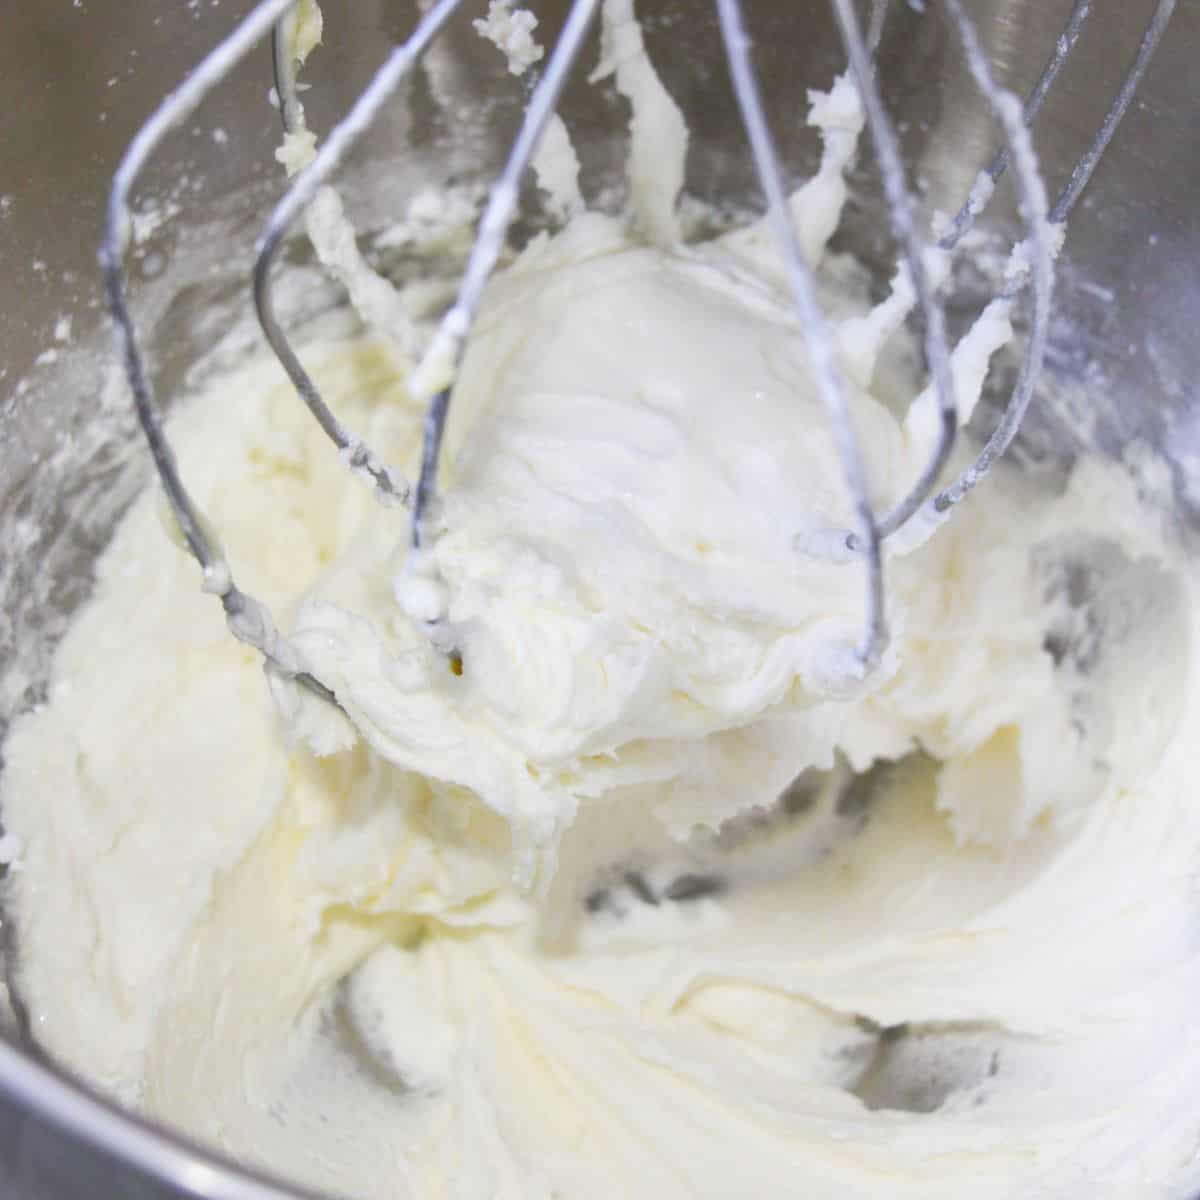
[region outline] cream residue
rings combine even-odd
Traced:
[[[418,338],[413,315],[401,294],[368,263],[359,246],[356,232],[346,213],[344,202],[335,187],[327,185],[320,188],[305,212],[305,230],[322,265],[346,288],[349,302],[368,327],[392,338],[404,352],[411,354],[417,349]],[[316,0],[302,0],[284,20],[288,51],[298,70],[321,41],[324,22]],[[275,157],[284,166],[290,179],[312,163],[317,153],[317,137],[307,126],[303,105],[297,93],[293,107],[296,126],[287,131]]]
[[[550,117],[530,164],[546,197],[552,215],[561,220],[582,211],[586,207],[579,185],[580,163],[565,123],[556,112]],[[534,36],[538,20],[529,10],[512,7],[511,0],[491,0],[487,18],[474,22],[474,28],[505,55],[510,73],[523,76],[531,66],[542,59],[544,51]]]
[[[688,129],[680,108],[661,82],[646,52],[642,29],[634,14],[633,0],[603,0],[601,62],[589,77],[593,84],[613,76],[618,90],[631,106],[628,173],[631,222],[636,232],[657,245],[670,246],[681,240],[676,202],[684,181]]]
[[[513,0],[490,0],[488,12],[485,18],[475,20],[472,25],[478,33],[496,46],[505,56],[510,73],[519,77],[544,57],[544,49],[538,42],[534,34],[538,23],[537,17],[527,9],[513,7]]]
[[[1061,488],[1004,470],[936,532],[923,520],[888,547],[889,656],[852,692],[829,686],[823,654],[861,622],[861,578],[853,563],[799,553],[851,519],[829,435],[762,226],[699,246],[678,245],[676,209],[686,133],[648,63],[629,0],[607,0],[603,67],[634,102],[629,220],[578,213],[559,234],[537,237],[492,283],[457,384],[429,561],[405,576],[409,516],[354,484],[274,363],[250,363],[177,408],[169,425],[183,473],[245,587],[282,618],[288,655],[336,690],[345,715],[276,675],[264,689],[259,655],[230,637],[191,560],[165,537],[153,492],[137,501],[97,565],[97,589],[59,648],[46,704],[14,725],[1,782],[8,852],[21,856],[8,896],[21,950],[21,994],[44,1048],[121,1101],[247,1161],[346,1196],[522,1200],[803,1194],[816,1200],[1186,1197],[1200,1184],[1200,1041],[1194,781],[1197,574],[1117,471],[1081,462]],[[826,148],[819,174],[793,201],[807,258],[819,268],[878,510],[903,494],[931,439],[929,391],[879,358],[914,302],[905,273],[872,309],[860,270],[827,250],[862,121],[843,79],[812,103]],[[407,354],[369,319],[365,336],[311,340],[304,355],[324,396],[384,459],[415,473],[422,420]],[[1011,330],[1008,301],[997,301],[954,349],[953,370],[964,417]],[[463,653],[461,674],[396,600],[396,579],[444,588],[429,601]]]
[[[739,697],[722,676],[771,622],[803,617],[800,579],[787,586],[785,508],[699,508],[711,545],[676,544],[602,496],[565,487],[573,437],[584,440],[597,470],[590,485],[670,486],[673,402],[665,380],[614,424],[611,399],[547,407],[568,365],[550,358],[548,388],[468,424],[503,441],[474,465],[462,449],[445,522],[479,558],[471,600],[503,666],[467,642],[461,679],[442,664],[424,703],[547,714],[538,734],[564,742],[536,770],[587,783],[543,894],[512,885],[512,825],[456,779],[398,768],[360,743],[319,758],[292,747],[264,695],[258,658],[229,638],[189,559],[163,539],[151,495],[137,504],[98,567],[98,593],[63,643],[46,708],[20,721],[6,747],[5,821],[26,846],[12,898],[23,954],[22,991],[46,1048],[128,1103],[239,1156],[352,1196],[597,1196],[721,1196],[801,1187],[811,1196],[1175,1195],[1191,1175],[1198,1057],[1192,1001],[1200,968],[1189,910],[1200,825],[1188,801],[1198,709],[1191,650],[1195,584],[1114,477],[1081,467],[1061,498],[1003,474],[922,550],[892,564],[897,670],[853,702],[806,697],[795,682],[771,699],[771,648]],[[370,566],[392,556],[405,519],[353,485],[274,367],[254,366],[196,398],[172,422],[184,469],[247,586],[282,613],[300,578],[317,583],[304,611],[385,612],[391,602]],[[651,738],[577,750],[571,716],[604,713],[595,673],[612,671],[623,613],[654,615],[653,594],[687,600],[650,681],[681,658],[708,670],[707,712],[664,691]],[[405,399],[403,362],[382,342],[309,346],[317,382],[376,443],[411,466],[422,414]],[[514,499],[537,468],[537,528],[554,535],[564,515],[624,524],[640,555],[605,571],[605,541],[583,524],[569,561],[549,541],[520,549]],[[502,353],[537,258],[503,280],[474,352]],[[764,472],[796,451],[741,460],[750,435],[728,447],[726,487],[805,486]],[[467,772],[501,740],[481,724],[459,733],[438,749]],[[416,636],[390,669],[420,678],[428,657]],[[623,599],[621,609],[570,614],[569,595]],[[646,248],[613,248],[605,270],[635,269]],[[719,730],[718,703],[759,714]],[[309,651],[320,625],[302,615],[298,644]],[[515,453],[538,430],[536,463]]]

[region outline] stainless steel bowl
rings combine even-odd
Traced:
[[[104,193],[118,154],[159,98],[251,5],[250,0],[166,4],[159,0],[46,0],[7,7],[0,39],[0,276],[7,284],[0,316],[0,729],[40,696],[50,651],[90,586],[90,563],[147,473],[148,462],[113,370],[95,263]],[[1080,453],[1123,454],[1134,444],[1148,446],[1165,464],[1159,498],[1190,526],[1200,511],[1200,345],[1193,328],[1200,313],[1200,152],[1193,62],[1200,47],[1200,7],[1181,3],[1141,95],[1072,222],[1063,267],[1051,365],[1066,403],[1040,399],[1023,438],[1025,455],[1053,464]],[[270,63],[265,49],[248,61],[155,162],[142,194],[179,211],[141,244],[133,268],[137,313],[149,340],[159,393],[168,399],[184,389],[213,344],[224,337],[233,352],[255,340],[246,319],[252,239],[282,183],[271,157],[277,120],[266,102]],[[253,1176],[108,1105],[43,1058],[22,1015],[18,986],[0,1007],[0,1193],[38,1200],[113,1196],[135,1200],[184,1195],[243,1200],[300,1194]],[[367,229],[422,184],[493,170],[519,112],[520,94],[461,20],[446,42],[438,100],[420,75],[395,102],[347,171],[356,214]],[[948,209],[961,198],[996,137],[937,9],[896,1],[882,52],[882,79],[904,133],[909,163],[930,204]],[[709,200],[754,201],[756,189],[707,6],[673,0],[643,0],[652,51],[695,131],[688,183]],[[1036,128],[1036,144],[1053,191],[1102,117],[1152,8],[1152,0],[1131,0],[1098,10]],[[814,142],[802,122],[805,87],[827,82],[840,57],[825,5],[746,3],[776,130],[796,172],[811,164]],[[361,0],[352,7],[330,6],[326,47],[313,61],[308,107],[317,129],[327,128],[414,18],[412,0]],[[1002,80],[1019,91],[1028,89],[1065,18],[1071,0],[976,0],[970,6]],[[578,81],[567,94],[567,115],[582,143],[586,178],[595,185],[616,178],[624,113]],[[844,241],[883,262],[890,252],[867,159]],[[565,4],[533,1],[548,28],[557,24]],[[6,944],[3,957],[10,977],[21,948]],[[335,294],[316,292],[312,307],[335,302]]]

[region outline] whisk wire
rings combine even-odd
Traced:
[[[431,345],[415,375],[412,386],[417,395],[432,393],[424,428],[421,468],[416,492],[411,531],[412,547],[419,550],[424,545],[429,514],[436,498],[438,465],[442,440],[449,411],[454,380],[487,283],[499,259],[518,204],[520,181],[554,112],[598,8],[599,0],[575,0],[541,77],[533,90],[520,128],[500,176],[493,187],[473,245],[455,303],[441,321]]]
[[[756,75],[750,59],[750,41],[745,28],[739,0],[715,0],[732,81],[761,185],[766,196],[768,219],[784,261],[790,291],[799,318],[817,388],[825,406],[858,526],[857,532],[865,565],[867,595],[865,627],[857,652],[860,668],[867,672],[879,661],[887,643],[882,557],[879,532],[868,494],[865,468],[836,361],[832,331],[818,300],[812,273],[802,253],[787,201],[787,193],[778,157],[764,111]]]
[[[1139,47],[1118,93],[1109,109],[1093,142],[1077,163],[1067,184],[1051,211],[1050,220],[1056,224],[1066,220],[1092,176],[1139,88],[1157,48],[1174,12],[1177,0],[1159,0],[1140,42]]]
[[[956,482],[933,499],[934,511],[940,514],[962,500],[988,472],[995,461],[1011,444],[1027,411],[1044,359],[1048,336],[1054,272],[1054,258],[1045,185],[1037,166],[1031,136],[1017,98],[998,87],[974,27],[958,0],[945,0],[961,41],[972,76],[1001,125],[1011,153],[1020,192],[1020,205],[1028,233],[1029,277],[1032,282],[1032,315],[1025,350],[1013,393],[999,423],[978,456]]]
[[[1055,43],[1054,49],[1024,106],[1023,119],[1026,126],[1031,126],[1068,59],[1091,12],[1093,0],[1076,0],[1063,31]],[[987,203],[975,188],[964,202],[938,244],[941,249],[954,250],[971,228]],[[988,181],[987,196],[1006,171],[1010,160],[1010,151],[1007,144],[998,149],[983,174]]]
[[[203,571],[206,588],[220,597],[231,631],[241,640],[255,646],[278,672],[291,677],[322,699],[336,703],[332,692],[307,672],[298,672],[280,656],[280,642],[264,606],[238,588],[218,546],[211,539],[180,474],[176,458],[165,432],[134,320],[130,310],[124,260],[130,240],[130,195],[147,161],[170,132],[189,117],[209,93],[290,9],[296,0],[263,0],[160,104],[130,142],[114,175],[107,206],[104,233],[99,257],[106,294],[121,357],[134,399],[136,413],[169,505],[187,546]]]
[[[108,201],[104,234],[99,257],[110,309],[114,319],[120,354],[133,392],[136,412],[169,501],[187,544],[203,569],[214,565],[219,558],[201,524],[200,517],[183,484],[173,452],[165,436],[134,321],[128,306],[124,258],[130,239],[129,197],[143,167],[167,135],[192,114],[209,92],[223,80],[229,71],[273,26],[296,0],[264,0],[231,34],[202,60],[184,82],[164,99],[134,137],[114,173]]]
[[[867,37],[867,44],[872,60],[878,51],[881,44],[890,0],[872,0]]]
[[[253,276],[253,290],[259,322],[268,341],[302,399],[327,436],[348,459],[349,467],[365,470],[382,493],[402,503],[410,500],[410,485],[370,450],[362,439],[344,426],[325,402],[310,374],[304,369],[275,313],[271,272],[287,232],[373,121],[395,90],[461,4],[463,0],[439,0],[420,21],[409,39],[393,50],[346,115],[335,127],[314,160],[305,168],[275,208],[259,241]],[[275,62],[284,122],[295,122],[294,66],[288,59],[280,29],[275,30]]]
[[[879,523],[879,536],[885,538],[905,524],[928,498],[948,462],[957,434],[957,410],[943,310],[926,268],[924,240],[917,233],[913,199],[907,187],[899,143],[883,103],[868,47],[862,36],[853,0],[833,0],[833,10],[862,102],[877,155],[894,233],[900,246],[923,322],[925,351],[938,401],[940,420],[935,448],[909,491]],[[852,550],[858,550],[859,537],[852,536],[848,543]]]
[[[935,510],[942,514],[963,500],[980,482],[1013,442],[1025,417],[1044,355],[1048,333],[1052,280],[1047,246],[1035,243],[1030,273],[1034,294],[1034,310],[1025,357],[1012,396],[999,423],[979,455],[961,476],[933,499]],[[1049,236],[1048,226],[1060,226],[1067,220],[1132,102],[1173,13],[1177,0],[1159,0],[1144,32],[1124,81],[1093,141],[1075,165],[1070,178],[1043,220],[1031,222],[1033,237]],[[1026,129],[1017,129],[1010,118],[1007,122],[1027,205],[1044,195],[1044,185],[1037,169]],[[958,0],[946,0],[955,14],[971,68],[978,80],[991,80],[990,68]],[[1011,298],[1026,282],[1020,278],[1007,289]],[[1026,160],[1023,169],[1018,147]]]
[[[286,16],[274,26],[271,39],[273,72],[276,97],[278,101],[281,121],[285,133],[296,133],[301,125],[303,109],[299,99],[296,63],[285,32]]]

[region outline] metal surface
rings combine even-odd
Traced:
[[[124,0],[119,11],[97,0],[47,0],[39,5],[8,5],[0,24],[0,272],[7,288],[0,310],[0,726],[38,696],[45,654],[88,589],[88,566],[147,467],[123,397],[100,402],[110,352],[95,263],[105,190],[120,153],[162,95],[253,6],[244,0],[193,5]],[[1149,76],[1074,218],[1060,274],[1059,307],[1067,316],[1052,331],[1049,361],[1089,411],[1052,407],[1036,396],[1024,439],[1026,454],[1050,460],[1084,451],[1113,454],[1138,441],[1162,453],[1170,499],[1184,519],[1200,514],[1200,341],[1193,333],[1200,302],[1200,174],[1193,61],[1200,44],[1200,5],[1180,5]],[[255,236],[284,189],[271,155],[279,116],[264,102],[272,64],[264,46],[165,147],[146,179],[146,190],[179,206],[180,215],[146,234],[135,255],[135,311],[147,332],[152,378],[168,403],[200,353],[233,328],[250,303],[248,271]],[[54,1200],[78,1197],[261,1197],[281,1194],[121,1115],[60,1078],[22,1046],[18,1020],[0,1062],[0,1194]],[[468,30],[454,27],[440,61],[414,76],[348,164],[351,179],[371,181],[375,163],[389,163],[388,188],[346,188],[366,228],[428,178],[465,171],[497,172],[520,118],[524,97]],[[895,3],[880,49],[880,85],[901,135],[903,155],[927,205],[954,211],[998,146],[997,131],[976,94],[952,29],[929,2],[926,16]],[[694,128],[688,183],[703,197],[754,201],[758,190],[713,22],[687,23],[676,0],[645,0],[651,52]],[[1093,19],[1043,106],[1034,139],[1051,194],[1058,194],[1117,91],[1155,3],[1095,1]],[[811,165],[815,142],[799,120],[806,86],[826,83],[841,57],[826,3],[789,6],[761,0],[744,5],[768,112],[784,162],[798,171]],[[325,133],[415,21],[408,0],[358,0],[351,22],[330,11],[326,47],[312,58],[305,101],[312,126]],[[976,0],[967,4],[1001,85],[1027,95],[1072,8],[1070,0]],[[611,179],[622,149],[611,133],[625,115],[578,83],[568,87],[563,111],[582,142],[586,188]],[[864,164],[844,241],[885,263],[895,252],[878,206],[879,183]],[[438,88],[464,102],[449,111]],[[54,336],[70,318],[70,342]]]

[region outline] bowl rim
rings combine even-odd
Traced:
[[[0,1092],[65,1135],[184,1194],[211,1200],[330,1200],[327,1196],[289,1184],[238,1164],[174,1132],[123,1109],[53,1063],[35,1058],[29,1053],[0,1036]]]

